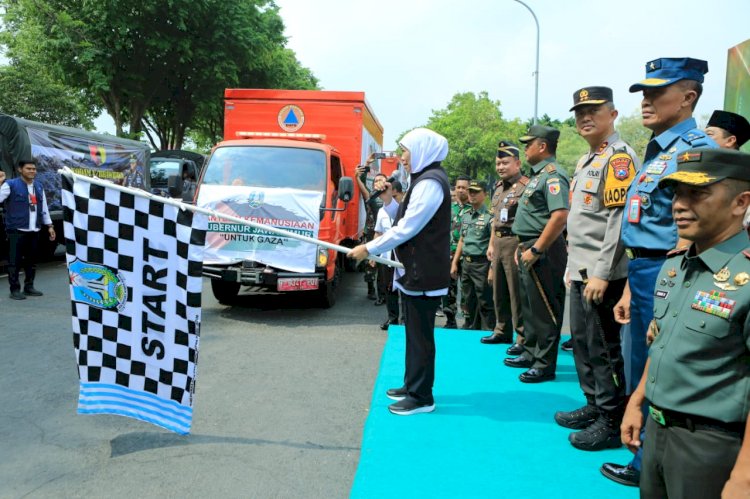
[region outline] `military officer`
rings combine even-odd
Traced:
[[[642,498],[673,498],[750,497],[750,431],[747,426],[750,388],[750,245],[742,226],[743,215],[750,204],[750,155],[726,149],[691,149],[678,155],[677,171],[664,176],[657,185],[674,193],[672,209],[679,237],[692,242],[689,248],[672,251],[658,273],[649,337],[654,337],[644,375],[629,402],[622,426],[622,441],[633,449],[640,446],[639,432],[643,424],[642,405],[648,408],[640,489]]]
[[[461,223],[464,215],[471,207],[468,197],[468,188],[471,180],[469,176],[465,175],[459,175],[455,182],[455,200],[451,204],[451,263],[453,260],[461,233]],[[443,297],[442,302],[443,311],[446,317],[446,328],[453,329],[457,328],[456,318],[457,308],[458,282],[461,272],[460,264],[456,278],[451,277],[451,281],[448,294]],[[465,322],[474,320],[464,311]],[[462,304],[466,298],[462,295]]]
[[[504,364],[511,367],[530,368],[518,377],[522,382],[531,383],[549,381],[555,378],[557,354],[564,309],[565,291],[563,280],[567,257],[563,232],[567,219],[569,186],[568,177],[556,163],[555,156],[559,134],[558,129],[534,124],[520,141],[525,144],[526,157],[531,167],[530,180],[521,197],[512,230],[519,240],[517,255],[519,263],[525,338],[524,351],[518,357],[505,359]]]
[[[466,301],[466,309],[477,311],[477,319],[472,323],[465,324],[464,329],[475,329],[480,328],[486,330],[494,329],[495,323],[494,306],[492,300],[492,287],[487,281],[490,264],[486,255],[488,250],[492,228],[492,217],[485,205],[486,193],[484,185],[476,181],[472,181],[468,189],[471,208],[464,214],[461,229],[461,234],[452,263],[451,275],[456,277],[458,270],[458,262],[461,261],[461,289]]]
[[[646,78],[630,87],[631,92],[643,91],[641,107],[643,125],[653,131],[653,135],[647,146],[643,165],[628,188],[622,223],[622,238],[628,257],[628,280],[622,297],[613,310],[619,323],[629,323],[628,334],[623,337],[623,352],[627,393],[631,393],[642,375],[647,356],[646,332],[653,315],[654,298],[653,293],[657,275],[668,251],[687,243],[679,241],[671,210],[673,193],[671,187],[655,189],[660,179],[675,171],[677,157],[690,147],[717,146],[705,133],[697,129],[692,113],[702,92],[702,83],[709,67],[705,61],[689,58],[661,58],[646,63]],[[626,466],[609,463],[602,465],[601,472],[607,477],[619,483],[637,487],[639,476],[641,452]]]
[[[496,171],[500,177],[496,184],[493,196],[491,213],[493,217],[492,232],[487,256],[491,263],[488,279],[493,288],[493,298],[496,322],[492,335],[480,338],[483,344],[513,343],[513,329],[517,334],[517,344],[509,348],[509,355],[521,355],[524,330],[521,304],[518,266],[515,260],[515,254],[518,245],[511,229],[514,222],[519,200],[529,180],[522,172],[518,146],[508,141],[501,141],[498,145],[496,161]]]
[[[625,391],[623,361],[620,343],[620,326],[614,319],[612,309],[622,295],[627,275],[627,260],[621,240],[621,224],[626,191],[638,168],[632,148],[620,138],[613,125],[618,115],[614,102],[611,88],[597,86],[578,89],[573,96],[577,132],[588,142],[590,150],[579,159],[571,185],[570,212],[568,218],[568,279],[570,283],[570,326],[575,364],[580,386],[586,399],[586,405],[574,411],[555,413],[555,420],[562,426],[580,431],[570,434],[569,440],[574,447],[584,450],[597,450],[620,447],[620,424],[625,405]]]
[[[720,110],[715,110],[708,121],[705,131],[717,144],[720,147],[738,150],[750,139],[750,124],[744,116],[731,112]]]

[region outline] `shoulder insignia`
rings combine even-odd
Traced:
[[[667,259],[668,258],[683,254],[687,252],[689,248],[690,247],[680,247],[682,248],[677,248],[670,251],[666,254]]]
[[[547,173],[554,173],[556,172],[556,168],[554,164],[553,163],[549,163],[545,168],[544,171]]]
[[[681,135],[681,137],[687,142],[691,143],[700,139],[707,137],[705,133],[699,130],[691,130]]]
[[[529,185],[528,184],[530,180],[528,176],[522,175],[520,179],[517,181],[523,186]]]

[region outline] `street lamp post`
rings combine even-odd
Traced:
[[[526,3],[521,0],[514,0],[523,5],[532,15],[536,24],[537,33],[536,40],[536,63],[534,75],[535,77],[535,84],[534,111],[533,124],[537,124],[538,110],[538,99],[539,77],[539,58],[540,36],[540,30],[538,20],[534,12]]]

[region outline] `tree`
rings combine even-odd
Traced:
[[[31,61],[16,62],[0,67],[0,112],[17,117],[48,123],[87,129],[93,129],[93,121],[100,112],[100,108],[91,97],[84,92],[70,88],[53,78],[51,74]]]
[[[235,86],[239,88],[266,88],[311,90],[318,89],[318,81],[310,70],[301,65],[292,50],[281,46],[277,47],[263,57],[255,60],[253,67],[247,67],[245,71],[239,75],[237,82],[227,82],[215,91],[213,95],[201,102],[196,110],[195,117],[189,131],[190,137],[199,149],[207,150],[216,143],[223,139],[223,113],[224,109],[223,94],[224,88]]]
[[[138,138],[145,122],[153,142],[159,141],[162,145],[179,146],[195,116],[206,101],[220,100],[223,88],[243,82],[242,76],[258,71],[285,43],[282,21],[272,0],[239,0],[232,2],[221,0],[142,0],[133,3],[116,0],[17,0],[6,3],[4,40],[12,60],[32,58],[41,62],[70,86],[96,95],[113,118],[118,135]]]
[[[622,139],[630,145],[635,151],[638,158],[644,159],[646,147],[652,134],[650,129],[643,127],[640,109],[636,109],[630,116],[621,116],[616,127]]]
[[[491,101],[485,91],[476,94],[469,92],[455,94],[445,109],[434,110],[426,126],[447,138],[451,150],[443,164],[450,177],[466,174],[473,178],[486,179],[495,178],[494,161],[498,141],[504,139],[516,140],[525,130],[520,120],[504,121],[500,109],[500,101]]]

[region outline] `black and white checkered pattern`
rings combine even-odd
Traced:
[[[118,307],[102,308],[80,299],[71,287],[74,343],[81,383],[80,412],[122,414],[155,423],[181,433],[189,432],[190,421],[184,418],[192,409],[200,327],[202,254],[205,237],[205,217],[154,200],[79,180],[74,182],[63,176],[64,226],[68,265],[78,260],[92,266],[104,266],[121,277],[127,290],[127,299]]]

